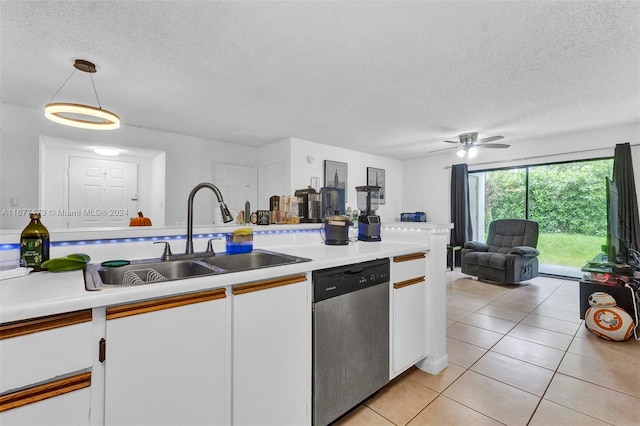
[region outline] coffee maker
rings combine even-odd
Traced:
[[[363,241],[381,241],[380,231],[381,229],[380,217],[375,213],[379,206],[380,186],[374,186],[368,185],[366,186],[360,186],[356,187],[357,197],[357,203],[360,214],[358,218],[358,240]]]
[[[300,219],[301,223],[322,223],[321,210],[321,196],[314,188],[306,188],[304,189],[296,190],[294,195],[300,199],[298,206]]]

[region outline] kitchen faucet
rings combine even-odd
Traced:
[[[222,194],[216,186],[210,183],[203,182],[195,186],[191,191],[188,197],[188,206],[187,213],[188,217],[187,228],[187,242],[185,254],[193,254],[193,202],[195,194],[202,188],[210,188],[215,194],[219,203],[222,215],[222,219],[225,224],[234,220],[227,206],[223,200]]]

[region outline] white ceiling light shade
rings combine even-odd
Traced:
[[[112,130],[120,128],[120,119],[115,113],[102,109],[91,74],[97,72],[94,64],[86,60],[76,59],[74,65],[74,69],[71,74],[58,90],[52,99],[56,96],[69,80],[76,69],[85,72],[89,74],[96,98],[98,104],[98,108],[91,106],[82,104],[70,103],[48,103],[45,108],[45,116],[50,120],[60,124],[75,127],[94,130]]]
[[[472,146],[466,145],[465,145],[456,152],[456,154],[459,158],[463,158],[466,154],[469,158],[473,158],[477,155],[478,149]]]

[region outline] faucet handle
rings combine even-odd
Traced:
[[[162,260],[168,260],[172,255],[170,244],[170,242],[166,241],[155,241],[154,244],[165,244],[164,250],[162,256]]]
[[[215,255],[214,248],[213,250],[213,245],[212,241],[215,240],[222,240],[222,237],[216,237],[209,239],[207,244],[206,253],[211,253],[214,255]]]

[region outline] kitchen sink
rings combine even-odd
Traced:
[[[202,262],[228,272],[244,271],[269,267],[285,265],[302,262],[309,261],[309,259],[278,253],[261,250],[256,250],[247,253],[227,255],[229,254],[222,254],[211,257],[203,258]]]
[[[105,267],[98,264],[88,264],[85,270],[85,288],[90,291],[99,290],[106,288],[140,285],[205,276],[238,272],[310,261],[310,259],[263,250],[255,250],[249,253],[233,254],[222,253],[215,255],[204,253],[200,256],[189,255],[189,259],[180,259],[180,255],[175,255],[176,259],[165,260],[157,259],[151,259],[132,261],[129,265],[114,267]]]

